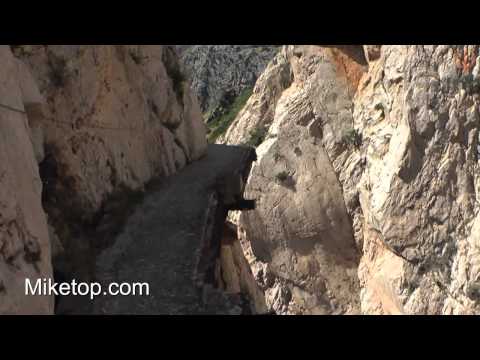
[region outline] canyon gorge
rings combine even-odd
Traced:
[[[231,315],[254,314],[301,315],[468,315],[480,314],[480,45],[0,45],[0,157],[0,314],[110,314]],[[152,292],[147,296],[100,296],[94,300],[79,296],[25,296],[26,279],[89,282],[147,282]]]

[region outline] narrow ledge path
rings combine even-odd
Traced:
[[[95,280],[101,283],[104,288],[110,283],[148,283],[150,288],[150,296],[100,296],[95,299],[92,306],[92,314],[131,314],[144,315],[163,314],[176,315],[199,314],[229,314],[231,306],[221,300],[216,302],[213,308],[202,301],[202,295],[194,280],[195,269],[202,244],[202,235],[205,231],[206,215],[211,204],[210,200],[215,191],[215,184],[220,179],[245,169],[252,161],[248,159],[252,149],[246,147],[219,145],[209,145],[207,156],[189,165],[178,173],[168,178],[160,189],[146,195],[144,201],[136,207],[134,213],[127,221],[124,228],[111,247],[105,250],[97,257],[95,267]]]

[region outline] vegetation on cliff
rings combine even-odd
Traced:
[[[220,116],[214,119],[208,124],[210,131],[208,135],[208,140],[210,143],[214,143],[218,137],[225,133],[228,128],[235,119],[239,113],[243,108],[252,94],[252,89],[250,88],[242,91],[242,92],[234,101],[230,108],[225,110]]]

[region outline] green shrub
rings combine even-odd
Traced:
[[[479,94],[480,94],[480,79],[474,79],[474,78],[472,74],[467,74],[469,75],[462,75],[462,76],[459,80],[459,87],[463,89],[467,92],[468,95]]]
[[[283,171],[281,172],[277,174],[276,174],[275,178],[280,182],[282,182],[286,181],[289,177],[289,173],[285,171]]]
[[[358,130],[354,129],[348,129],[344,134],[342,138],[342,141],[344,145],[348,147],[352,146],[357,149],[361,146],[362,142],[362,137]]]
[[[275,152],[273,156],[273,157],[276,162],[280,160],[283,156],[278,152]]]
[[[67,63],[65,59],[61,58],[57,58],[57,59],[50,61],[49,66],[50,64],[50,69],[49,76],[51,81],[54,86],[60,88],[65,86],[67,79]]]
[[[261,127],[253,129],[250,133],[250,137],[249,139],[246,143],[246,145],[254,147],[258,147],[265,139],[268,132],[267,128],[263,126],[261,126]]]
[[[228,129],[235,119],[240,111],[241,111],[250,97],[252,93],[252,89],[250,88],[242,91],[240,95],[236,97],[236,98],[230,107],[221,115],[215,119],[214,119],[208,124],[211,131],[208,137],[208,142],[213,143],[217,140],[219,136],[223,135]]]

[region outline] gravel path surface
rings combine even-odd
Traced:
[[[190,314],[231,313],[228,305],[206,308],[202,303],[199,292],[194,284],[193,275],[196,259],[200,246],[208,200],[213,191],[216,179],[241,168],[246,152],[245,148],[221,145],[210,145],[207,157],[191,164],[177,174],[169,178],[161,189],[146,195],[143,203],[138,206],[126,223],[123,231],[116,239],[114,245],[101,253],[96,262],[96,279],[103,284],[114,282],[141,283],[145,282],[150,284],[150,296],[100,296],[93,302],[93,314]]]

